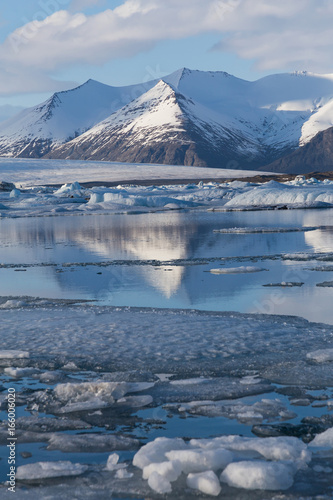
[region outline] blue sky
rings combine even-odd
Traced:
[[[280,0],[276,3],[270,0],[43,0],[11,0],[11,2],[2,2],[0,20],[0,105],[29,106],[42,101],[55,91],[70,88],[91,78],[113,85],[124,85],[161,77],[183,66],[194,69],[226,71],[242,78],[253,80],[271,73],[298,70],[333,73],[332,47],[333,43],[333,2],[329,0]]]

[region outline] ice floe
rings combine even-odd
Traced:
[[[221,480],[231,486],[248,489],[279,490],[285,490],[290,488],[294,481],[294,477],[298,470],[306,468],[311,459],[312,455],[305,444],[293,437],[270,438],[265,439],[253,438],[245,438],[238,436],[223,436],[215,439],[193,439],[188,443],[178,438],[158,438],[144,446],[134,455],[133,464],[143,470],[143,478],[148,480],[149,486],[155,491],[161,493],[169,493],[173,490],[171,483],[178,480],[181,474],[187,475],[187,486],[213,496],[219,495],[221,488],[217,473],[222,471]]]
[[[315,361],[319,363],[323,363],[326,362],[333,361],[333,349],[320,349],[306,354],[307,358]]]
[[[218,496],[221,491],[220,483],[216,474],[212,471],[208,471],[200,473],[190,473],[187,478],[187,484],[190,488],[195,489],[204,493],[208,495],[214,496]]]
[[[16,478],[19,480],[34,480],[47,479],[56,477],[75,476],[83,474],[88,468],[87,466],[79,463],[74,464],[69,461],[60,461],[56,462],[40,462],[29,464],[23,465],[18,467],[16,473]]]
[[[226,268],[222,268],[212,269],[211,268],[210,273],[215,274],[233,274],[248,273],[252,273],[264,271],[267,271],[267,269],[262,268],[254,266],[239,266],[241,267]]]
[[[295,467],[291,464],[262,462],[258,461],[245,461],[234,463],[228,465],[221,475],[221,481],[225,482],[230,486],[238,488],[242,488],[252,490],[288,490],[293,484],[293,478],[296,471]]]

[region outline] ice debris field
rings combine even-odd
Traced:
[[[40,300],[1,299],[1,346],[10,338],[15,350],[3,349],[0,353],[2,391],[0,395],[1,411],[6,409],[6,388],[15,384],[18,413],[16,433],[22,458],[17,469],[17,498],[23,498],[110,498],[111,490],[115,498],[196,498],[200,495],[224,498],[276,498],[276,493],[288,492],[287,498],[331,497],[333,485],[333,373],[331,367],[333,356],[333,327],[294,317],[189,311],[106,307]],[[8,429],[4,418],[0,424],[0,443],[5,447]],[[3,482],[0,487],[1,498],[11,498]]]
[[[316,208],[333,208],[333,181],[328,180],[320,181],[314,178],[306,179],[299,175],[295,180],[283,183],[272,180],[266,183],[258,184],[239,180],[228,182],[203,182],[161,186],[119,185],[115,187],[98,187],[84,188],[77,182],[64,184],[59,188],[40,186],[25,187],[20,189],[14,183],[6,182],[0,183],[0,217],[48,216],[65,215],[83,215],[101,213],[126,213],[151,212],[165,210],[179,210],[201,208],[212,210],[250,210]]]

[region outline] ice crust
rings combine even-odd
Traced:
[[[231,419],[236,419],[241,423],[260,423],[265,420],[269,422],[277,420],[289,420],[295,418],[296,414],[288,410],[284,404],[278,399],[263,399],[252,404],[246,404],[243,400],[229,401],[196,401],[189,403],[184,403],[180,405],[176,405],[179,412],[187,412],[193,415],[198,415],[212,417],[222,416]]]
[[[0,340],[3,344],[10,338],[17,351],[2,351],[3,362],[18,356],[28,356],[26,340],[29,335],[29,352],[34,353],[34,367],[38,368],[38,360],[42,355],[44,371],[47,360],[62,367],[70,361],[85,368],[97,366],[120,371],[132,370],[134,361],[138,370],[172,373],[188,378],[205,370],[211,370],[212,374],[227,375],[231,369],[253,370],[260,369],[262,377],[273,381],[288,377],[290,382],[300,380],[311,385],[330,384],[333,378],[329,371],[323,372],[320,364],[312,365],[306,354],[319,350],[332,349],[332,327],[308,322],[299,318],[283,316],[253,315],[234,313],[214,313],[183,311],[117,308],[107,307],[59,306],[52,309],[43,306],[18,309],[15,313],[16,322],[12,322],[12,311],[3,310]],[[120,396],[107,399],[101,388],[93,386],[66,385],[55,390],[55,403],[71,411],[71,404],[88,404],[89,400],[95,408],[107,405],[133,391],[133,386],[116,386]],[[256,389],[253,384],[233,384],[231,380],[225,395],[220,389],[214,398],[222,400],[232,394],[261,393],[260,383]],[[190,386],[172,386],[161,385],[161,393],[178,390],[179,395],[189,393],[186,398],[178,401],[192,401]],[[195,388],[201,400],[207,398],[209,384],[215,385],[213,381],[197,383]],[[67,388],[76,393],[69,397],[62,395]],[[150,395],[158,397],[151,388]],[[29,331],[34,331],[34,335],[30,336]],[[168,402],[167,393],[164,401]]]

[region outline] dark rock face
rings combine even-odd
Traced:
[[[297,149],[293,152],[271,163],[260,169],[274,172],[283,173],[297,174],[320,171],[318,172],[324,172],[333,170],[333,127],[319,133],[305,145]]]

